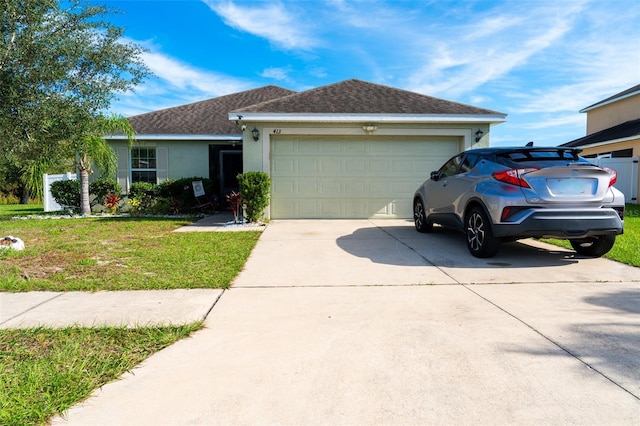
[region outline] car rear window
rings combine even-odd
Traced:
[[[578,160],[579,158],[575,151],[559,150],[550,150],[546,151],[522,151],[508,152],[500,155],[514,161],[543,160]]]
[[[589,162],[578,155],[578,152],[570,149],[550,149],[548,150],[518,150],[500,153],[498,154],[496,159],[498,163],[512,167],[516,164],[520,167],[527,166],[550,167],[559,162]]]

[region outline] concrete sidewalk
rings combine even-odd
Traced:
[[[261,231],[266,228],[266,224],[240,223],[235,223],[233,214],[229,211],[221,211],[214,214],[205,216],[201,219],[190,224],[177,229],[173,232],[222,232],[245,231]]]
[[[39,292],[17,293],[0,293],[0,328],[29,328],[43,326],[59,328],[73,326],[91,327],[108,326],[134,327],[191,323],[205,319],[207,315],[223,292],[218,289],[180,289],[168,290],[77,292]]]

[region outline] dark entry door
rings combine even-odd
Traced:
[[[220,166],[220,191],[223,198],[231,192],[233,191],[238,192],[239,190],[238,182],[236,176],[243,172],[242,155],[242,151],[234,150],[221,150],[219,154]]]

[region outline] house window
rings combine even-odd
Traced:
[[[156,148],[144,148],[134,148],[131,152],[131,162],[132,182],[142,182],[157,183],[157,173]]]

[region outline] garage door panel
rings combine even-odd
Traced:
[[[295,160],[296,166],[296,170],[302,175],[309,175],[316,176],[321,170],[321,168],[318,160],[314,158],[303,158]]]
[[[350,160],[345,163],[345,171],[348,173],[354,173],[363,174],[368,171],[368,162],[361,158],[356,158]]]
[[[335,140],[328,140],[326,141],[321,141],[317,146],[318,150],[316,152],[322,155],[331,155],[342,154],[343,150],[343,145]]]
[[[296,167],[296,163],[292,159],[284,158],[278,158],[273,161],[271,167],[272,175],[283,175],[287,176],[292,175],[296,171],[297,171]]]
[[[320,184],[322,190],[315,194],[308,194],[316,197],[331,197],[340,194],[342,190],[341,191],[342,182],[339,180],[323,179]]]
[[[387,181],[379,181],[377,180],[370,183],[369,187],[371,194],[387,194],[391,193],[391,182]]]
[[[385,217],[412,218],[412,199],[415,189],[428,177],[430,173],[458,152],[459,138],[394,138],[390,139],[334,137],[322,139],[305,138],[287,139],[272,138],[271,163],[272,190],[271,213],[272,218],[351,218]]]
[[[318,210],[319,202],[316,200],[306,199],[302,199],[297,205],[298,211],[299,216],[309,216],[313,217],[319,215],[319,208]]]
[[[343,175],[343,164],[342,166],[343,161],[341,159],[329,158],[322,158],[318,160],[320,165],[319,169],[322,174],[327,175]]]
[[[376,160],[378,159],[374,159],[369,162],[369,164],[371,172],[378,175],[385,174],[389,173],[390,167],[389,161],[386,159]]]
[[[290,154],[292,155],[296,153],[296,149],[298,145],[297,141],[293,140],[281,140],[272,146],[272,153],[274,156],[274,158],[279,155]]]
[[[320,193],[321,185],[319,181],[315,179],[309,179],[305,178],[298,181],[298,192],[304,193],[315,194]]]
[[[367,155],[367,146],[365,140],[354,140],[347,145],[344,145],[343,148],[345,154],[352,154]]]
[[[404,174],[404,175],[408,174],[413,175],[415,172],[415,160],[391,160],[391,171],[393,175]]]
[[[413,181],[402,181],[398,182],[391,182],[391,189],[390,193],[395,195],[398,197],[402,196],[403,198],[407,196],[411,196],[412,197],[417,188]]]
[[[280,197],[285,198],[289,195],[297,192],[296,187],[296,182],[283,180],[273,179],[272,182],[272,198],[276,199],[276,197]]]
[[[344,193],[349,196],[359,196],[364,199],[363,194],[365,193],[365,189],[368,185],[364,182],[360,181],[349,181],[345,182],[344,189]]]

